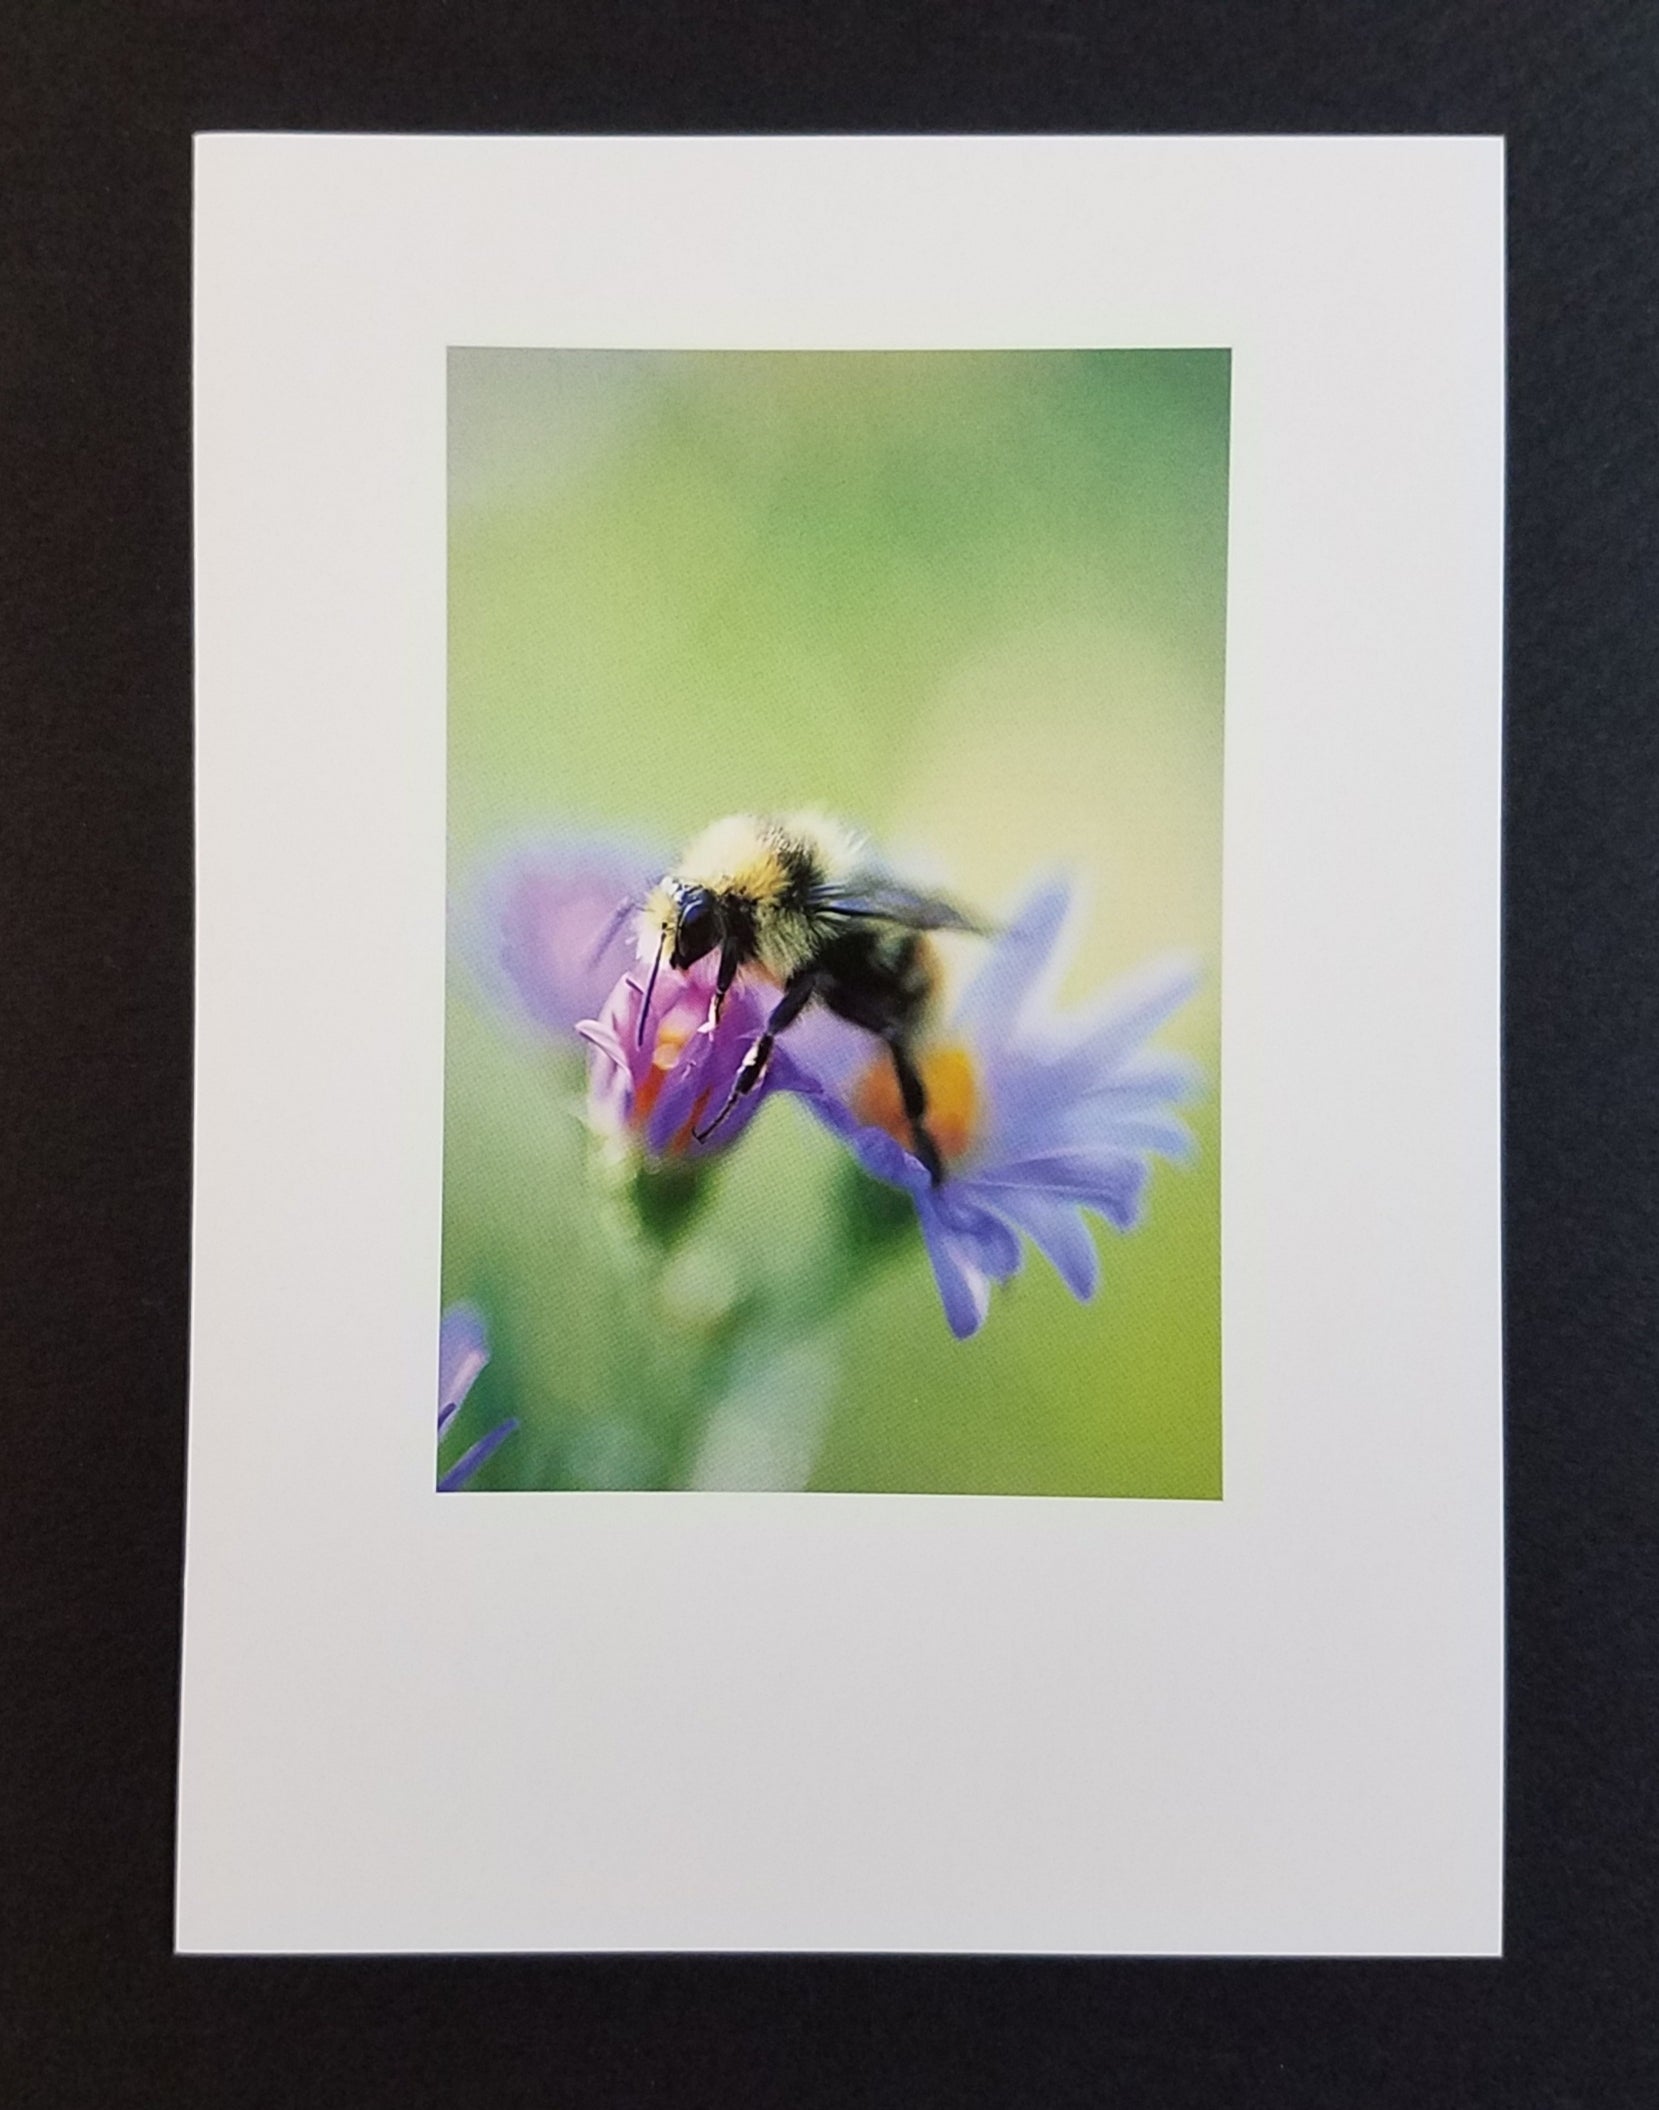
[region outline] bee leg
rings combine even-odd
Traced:
[[[769,1016],[764,1030],[748,1050],[737,1072],[726,1101],[713,1120],[693,1132],[696,1140],[703,1141],[724,1121],[739,1099],[755,1089],[765,1073],[776,1039],[799,1015],[816,992],[817,976],[810,972],[804,972],[792,978]]]
[[[718,1022],[725,1002],[739,969],[740,959],[738,948],[732,940],[728,939],[721,950],[718,972],[712,999],[708,1022],[711,1027]]]
[[[923,1081],[901,1040],[890,1034],[887,1040],[899,1087],[903,1106],[910,1125],[915,1151],[934,1185],[938,1185],[944,1177],[943,1159],[934,1139],[925,1125],[926,1093]]]

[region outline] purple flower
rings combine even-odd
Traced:
[[[975,1333],[986,1318],[991,1283],[1009,1278],[1022,1262],[1022,1233],[1048,1257],[1073,1295],[1086,1301],[1098,1287],[1099,1258],[1083,1212],[1095,1213],[1123,1232],[1138,1220],[1152,1154],[1183,1158],[1193,1149],[1191,1134],[1172,1109],[1197,1090],[1201,1076],[1189,1059],[1145,1047],[1148,1037],[1192,994],[1197,972],[1185,961],[1160,961],[1111,991],[1090,1015],[1062,1021],[1051,1010],[1056,948],[1070,909],[1070,889],[1054,881],[1037,889],[995,943],[946,1030],[917,1054],[928,1095],[928,1124],[946,1164],[938,1185],[913,1153],[892,1067],[884,1052],[849,1080],[816,1075],[791,1059],[778,1082],[798,1091],[872,1175],[910,1193],[915,1205],[949,1325],[959,1339]]]
[[[495,997],[550,1032],[564,1037],[596,1012],[634,957],[634,916],[622,912],[627,903],[639,904],[662,864],[641,847],[601,836],[547,839],[509,853],[486,878],[462,943]]]
[[[437,1435],[440,1444],[489,1358],[489,1345],[482,1316],[474,1306],[464,1303],[450,1307],[442,1316],[440,1328]],[[510,1417],[473,1444],[449,1470],[437,1477],[438,1492],[454,1491],[464,1486],[481,1465],[520,1424]]]
[[[576,1026],[590,1046],[589,1120],[597,1132],[618,1142],[638,1141],[649,1156],[697,1158],[735,1142],[781,1075],[770,1068],[758,1087],[737,1100],[711,1135],[699,1142],[694,1131],[714,1121],[725,1106],[744,1057],[760,1033],[778,992],[769,984],[740,977],[727,995],[718,1023],[709,1024],[717,961],[713,954],[684,973],[664,966],[658,970],[642,1041],[639,1028],[647,976],[638,966],[618,981],[598,1015]]]

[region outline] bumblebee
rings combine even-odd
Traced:
[[[943,1158],[926,1124],[927,1095],[911,1049],[938,988],[938,963],[928,934],[944,930],[984,934],[984,926],[951,903],[906,885],[882,871],[851,832],[826,816],[808,812],[777,819],[738,815],[714,822],[687,848],[677,871],[658,882],[640,912],[640,951],[653,960],[638,1028],[642,1041],[656,977],[665,954],[672,969],[683,970],[718,951],[710,1020],[716,1020],[738,975],[752,971],[781,991],[760,1034],[746,1054],[725,1104],[697,1134],[703,1141],[763,1078],[777,1038],[815,1001],[879,1039],[889,1051],[916,1154],[936,1183],[943,1176]]]

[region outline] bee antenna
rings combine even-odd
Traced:
[[[636,1044],[643,1045],[647,1021],[667,934],[665,925],[659,936],[659,941],[643,999],[639,1016]]]
[[[631,896],[621,902],[606,922],[588,957],[587,965],[590,970],[597,967],[603,956],[619,934],[628,917],[643,905]]]

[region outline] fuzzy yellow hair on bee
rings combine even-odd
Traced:
[[[676,925],[682,903],[692,897],[694,922],[696,897],[707,896],[720,905],[720,921],[738,942],[742,966],[752,966],[781,986],[811,958],[824,932],[814,897],[843,883],[855,869],[862,848],[858,836],[838,822],[812,811],[775,819],[742,814],[724,817],[705,828],[688,846],[673,876],[654,889],[642,919],[642,947]]]
[[[698,1135],[706,1136],[762,1077],[776,1038],[814,1000],[887,1044],[918,1153],[937,1179],[942,1161],[925,1124],[925,1092],[909,1051],[936,991],[936,966],[924,934],[940,930],[982,931],[983,926],[946,901],[908,886],[879,867],[858,835],[826,814],[807,810],[780,818],[733,814],[711,824],[688,846],[677,867],[654,887],[639,916],[639,949],[652,965],[637,1028],[643,1042],[656,976],[666,952],[671,969],[683,972],[718,951],[709,1023],[718,1021],[725,998],[739,972],[756,973],[782,990],[763,1031],[749,1050],[725,1105]]]

